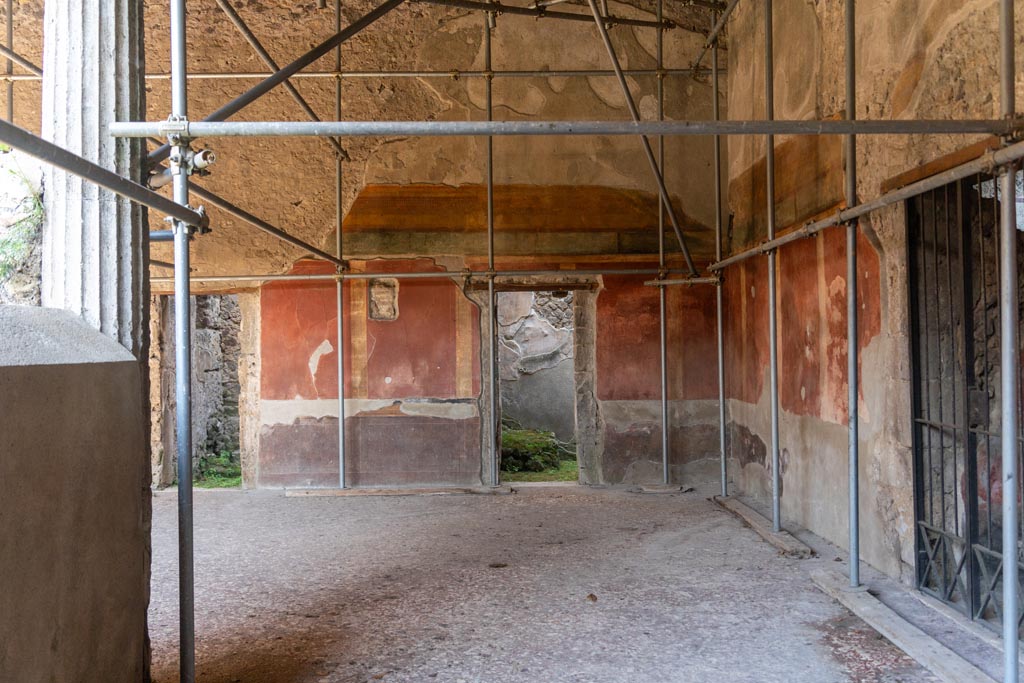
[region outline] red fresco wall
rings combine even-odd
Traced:
[[[658,288],[644,285],[652,276],[606,276],[597,301],[597,378],[598,398],[602,400],[660,400],[660,310]],[[709,399],[717,397],[715,306],[714,286],[703,285],[694,287],[672,286],[667,292],[668,328],[667,358],[670,399]]]
[[[261,398],[275,400],[337,398],[337,347],[336,286],[332,281],[270,282],[261,288]],[[307,261],[298,263],[292,270],[292,274],[332,274],[336,271],[329,263]],[[326,338],[335,351],[321,356],[315,377],[309,372],[309,360],[314,351]],[[346,309],[343,322],[349,330],[349,317]],[[345,298],[350,298],[350,286],[345,286]],[[346,379],[351,376],[349,365],[346,361]],[[351,390],[348,381],[345,389]]]
[[[404,398],[417,397],[456,398],[456,300],[464,296],[456,285],[449,280],[424,280],[406,279],[399,281],[399,314],[397,320],[387,322],[367,320],[367,374],[369,398]],[[440,272],[444,271],[429,260],[405,260],[371,261],[366,264],[366,272]],[[475,391],[479,390],[478,380],[474,385]],[[474,324],[474,331],[480,328]]]
[[[764,258],[753,258],[727,269],[723,272],[723,323],[725,342],[726,396],[755,404],[763,391],[765,371],[769,361],[767,293],[767,264]]]
[[[396,321],[366,321],[367,341],[367,398],[456,398],[456,301],[463,295],[450,280],[401,280],[399,284],[399,315]],[[337,350],[335,284],[329,281],[309,282],[271,282],[261,289],[261,398],[275,400],[337,398]],[[430,260],[372,261],[366,264],[366,272],[441,272]],[[334,268],[328,264],[305,261],[296,265],[292,273],[334,273]],[[335,350],[320,357],[315,374],[310,373],[310,357],[326,338]],[[346,396],[352,397],[351,353],[346,353]],[[347,348],[351,348],[350,304],[343,309]],[[474,349],[478,348],[478,311],[474,308]],[[352,281],[345,281],[345,300],[351,303]],[[474,393],[479,391],[479,376],[474,381]]]
[[[827,230],[815,238],[792,243],[781,249],[778,257],[779,287],[779,392],[781,408],[794,414],[815,417],[845,425],[847,412],[846,267],[845,231]],[[727,270],[725,284],[726,385],[728,397],[755,404],[762,395],[769,355],[766,258],[753,258]],[[877,251],[861,234],[858,240],[859,349],[863,350],[880,332],[880,265]]]
[[[399,282],[398,319],[387,322],[367,320],[358,296],[366,297],[365,285],[346,281],[346,397],[377,399],[472,399],[480,394],[480,310],[474,306],[468,322],[463,308],[459,336],[459,307],[468,305],[458,285],[448,280],[405,280]],[[463,419],[417,416],[392,406],[346,417],[346,471],[351,485],[479,484],[481,419]],[[337,359],[335,282],[270,282],[261,289],[261,395],[264,400],[337,399]],[[656,401],[660,398],[659,289],[643,284],[653,276],[605,276],[596,301],[596,381],[598,398],[603,401]],[[715,289],[709,286],[671,287],[667,292],[670,399],[714,399],[717,395],[715,352]],[[261,431],[258,484],[268,486],[335,486],[337,482],[337,425],[334,417],[303,417],[290,424],[264,425]],[[660,461],[660,426],[640,417],[620,424],[607,423],[605,477],[616,482],[638,460]],[[713,429],[709,425],[672,424],[673,464],[702,456]],[[431,259],[369,261],[358,266],[365,272],[385,274],[389,271],[441,272]],[[580,261],[577,269],[655,267],[655,263],[612,264]],[[297,264],[294,273],[334,273],[330,265],[308,261]],[[564,263],[517,263],[509,269],[566,267]],[[322,355],[311,373],[311,358],[326,339],[333,351]],[[363,375],[362,384],[354,384],[353,357]],[[460,395],[457,387],[472,388],[469,396]],[[462,382],[458,382],[457,365],[461,366]]]

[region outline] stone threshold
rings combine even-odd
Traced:
[[[331,488],[285,489],[285,497],[295,498],[306,497],[357,497],[380,496],[433,496],[456,495],[509,495],[515,493],[515,489],[507,485],[495,487],[437,487],[407,488],[349,488],[343,489]]]
[[[803,559],[813,557],[815,553],[810,547],[785,530],[774,532],[771,521],[736,498],[728,497],[714,496],[713,499],[717,504],[738,517],[766,541],[775,547],[786,556]]]
[[[995,680],[950,649],[946,647],[881,602],[865,585],[855,588],[849,586],[847,577],[834,570],[822,570],[812,572],[811,577],[815,585],[825,593],[843,605],[908,655],[943,681],[950,683],[994,681]]]

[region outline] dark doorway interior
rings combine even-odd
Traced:
[[[913,394],[917,584],[923,591],[957,608],[969,617],[997,626],[1003,609],[1000,567],[1003,553],[1001,508],[1004,495],[1015,495],[1020,506],[1020,490],[1003,493],[1001,479],[998,224],[1000,198],[993,177],[980,174],[919,196],[907,204]],[[1021,556],[1020,538],[1012,551]]]

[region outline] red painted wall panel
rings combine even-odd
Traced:
[[[675,286],[669,287],[667,297],[669,334],[668,338],[669,396],[674,399],[691,400],[718,399],[717,360],[716,288],[707,284],[693,287]]]
[[[814,239],[802,240],[786,246],[779,251],[779,395],[782,409],[795,414],[815,417],[842,424],[846,424],[847,402],[847,335],[845,230],[827,230]],[[726,270],[725,286],[726,384],[728,397],[755,404],[762,395],[769,354],[766,258],[754,258]],[[877,251],[864,236],[858,237],[858,289],[859,323],[858,346],[861,351],[881,332],[880,263]]]
[[[604,288],[599,294],[597,302],[596,350],[598,399],[606,400],[631,400],[660,398],[659,322],[659,300],[656,288],[644,286],[645,276],[604,276]]]
[[[604,400],[660,400],[660,310],[658,288],[644,285],[652,276],[606,276],[597,301],[597,380],[598,398]],[[670,399],[703,399],[717,397],[717,379],[714,287],[704,285],[695,287],[671,287],[667,297],[668,348],[667,355]]]
[[[261,291],[261,397],[276,400],[331,398],[338,398],[337,378],[336,289],[334,282],[274,282],[264,285]],[[334,268],[330,264],[307,261],[298,263],[291,273],[334,273]],[[314,372],[310,372],[310,360],[316,350],[325,340],[330,344],[332,352],[321,355]],[[343,321],[348,329],[347,306]],[[350,296],[350,288],[346,286],[345,298]]]
[[[779,358],[779,386],[780,404],[784,410],[803,415],[819,415],[821,408],[821,360],[823,323],[821,315],[817,240],[801,240],[786,248],[778,260],[779,288],[778,326],[780,331]],[[834,254],[826,253],[826,258],[833,258]],[[767,293],[767,279],[764,286]]]
[[[724,323],[727,397],[755,404],[762,393],[769,356],[768,337],[767,282],[767,265],[765,259],[755,258],[726,269],[724,273]]]
[[[457,285],[448,280],[400,280],[398,297],[399,315],[395,321],[365,321],[367,353],[367,389],[369,398],[456,398],[456,302],[463,295]],[[337,351],[335,286],[334,282],[271,282],[261,289],[261,396],[273,400],[337,398]],[[442,271],[429,260],[373,261],[366,264],[366,272],[408,271],[419,272]],[[471,331],[472,359],[474,371],[474,392],[479,392],[478,310],[473,308]],[[350,350],[352,329],[349,313],[354,289],[350,280],[345,285],[344,321],[346,332],[346,350]],[[334,273],[333,266],[304,260],[294,267],[292,273]],[[346,393],[352,395],[351,353],[346,353]],[[314,356],[325,340],[330,344],[331,351]]]
[[[395,321],[367,321],[367,370],[369,398],[398,398],[421,397],[456,398],[456,297],[464,296],[450,280],[422,280],[408,279],[399,281],[399,315]],[[440,272],[444,270],[427,260],[389,260],[367,262],[366,272]]]

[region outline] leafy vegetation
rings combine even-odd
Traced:
[[[502,427],[502,442],[501,457],[502,479],[506,481],[575,481],[578,477],[575,444],[560,442],[552,432],[527,429],[511,420],[504,420]]]
[[[577,460],[562,460],[556,467],[538,472],[502,472],[501,480],[507,482],[575,482],[579,479]]]
[[[229,451],[221,451],[218,455],[210,454],[199,459],[194,476],[194,486],[201,488],[233,488],[241,486],[241,468],[236,456]]]
[[[30,190],[30,194],[23,201],[17,210],[25,212],[23,216],[0,233],[0,281],[7,280],[25,261],[31,252],[33,242],[42,226],[43,210],[41,195],[33,190],[27,178],[15,169],[10,169],[10,173],[20,179]]]

